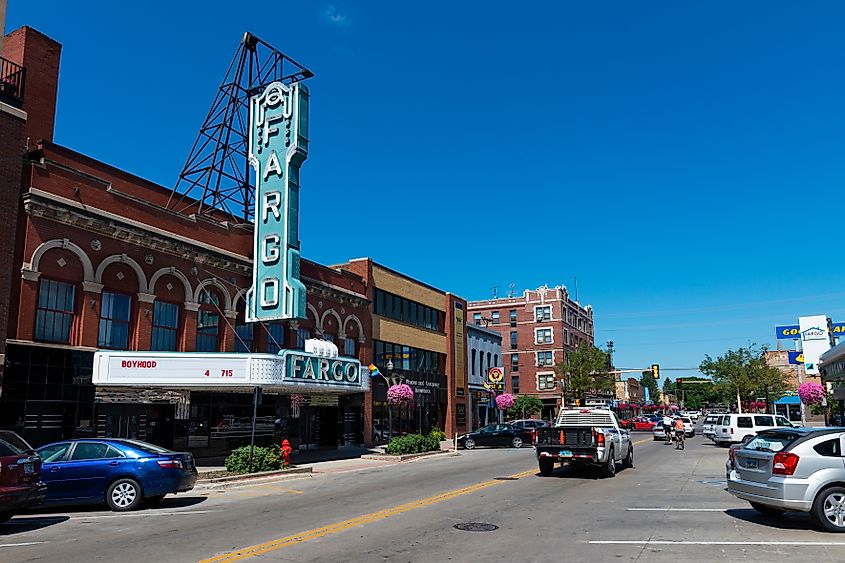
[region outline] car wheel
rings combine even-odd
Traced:
[[[606,478],[611,478],[615,477],[616,473],[616,462],[614,458],[614,454],[613,449],[611,449],[608,456],[608,460],[603,468],[603,473]]]
[[[629,446],[628,452],[626,456],[623,461],[623,468],[633,468],[634,464],[633,447]]]
[[[514,437],[512,440],[511,445],[514,448],[520,448],[523,446],[523,442],[522,438],[518,437]]]
[[[764,515],[771,516],[778,516],[784,513],[784,510],[757,503],[751,502],[750,504],[753,509],[759,513]]]
[[[845,532],[845,488],[841,487],[830,487],[820,492],[817,496],[814,502],[811,513],[814,518],[824,530],[831,532]]]
[[[546,457],[541,457],[538,461],[541,475],[546,476],[551,476],[553,472],[554,468],[554,459]]]
[[[106,492],[106,502],[112,510],[121,512],[128,511],[138,508],[143,501],[143,497],[141,487],[139,483],[133,479],[123,478],[116,481],[109,486]]]
[[[476,445],[474,439],[468,438],[464,441],[464,445],[465,449],[469,450],[474,449],[475,445]]]
[[[147,503],[150,504],[157,504],[161,502],[165,497],[167,495],[163,494],[162,495],[158,495],[147,497],[143,500]]]
[[[13,514],[12,512],[0,512],[0,523],[4,523],[12,518]]]

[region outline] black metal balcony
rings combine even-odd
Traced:
[[[21,109],[24,101],[25,77],[25,68],[15,63],[4,58],[0,57],[0,101]]]

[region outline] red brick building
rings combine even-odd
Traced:
[[[572,299],[564,286],[549,287],[544,286],[535,290],[525,290],[522,296],[468,302],[469,321],[499,331],[502,336],[502,367],[506,370],[508,390],[515,394],[528,394],[538,396],[543,402],[542,418],[552,418],[562,393],[555,383],[554,366],[564,361],[567,352],[576,348],[582,343],[594,345],[593,311],[590,306],[584,307]]]
[[[0,313],[5,360],[0,401],[0,427],[13,427],[36,443],[78,435],[129,435],[210,456],[225,451],[244,434],[244,421],[251,413],[251,394],[95,388],[91,385],[92,355],[97,348],[176,351],[250,351],[275,353],[280,348],[301,348],[308,337],[335,341],[342,353],[370,362],[372,323],[365,279],[355,273],[302,260],[301,277],[307,288],[307,319],[288,323],[244,324],[244,295],[251,282],[253,236],[250,225],[240,225],[221,212],[199,215],[190,207],[178,213],[166,208],[172,191],[52,142],[60,44],[26,26],[6,36],[4,56],[26,69],[26,88],[19,107],[0,105],[1,230],[6,242],[0,254],[2,305]],[[274,430],[293,438],[296,445],[331,446],[364,442],[363,394],[325,397],[292,412],[288,396],[268,395],[259,409],[260,433],[268,440]]]

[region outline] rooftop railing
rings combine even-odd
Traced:
[[[0,57],[0,101],[21,109],[24,101],[25,77],[25,68],[15,63],[4,58]]]

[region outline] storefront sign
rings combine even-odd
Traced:
[[[777,339],[782,339],[801,340],[800,328],[799,325],[785,325],[783,326],[776,326],[776,335]],[[845,322],[831,323],[830,331],[834,337],[838,338],[845,335]]]
[[[488,372],[487,377],[487,381],[485,384],[485,388],[492,391],[504,391],[504,370],[500,367],[493,367]]]
[[[307,88],[297,83],[289,85],[274,81],[260,93],[250,98],[249,121],[248,159],[255,172],[255,195],[253,269],[253,284],[247,295],[246,321],[253,322],[306,317],[306,290],[300,279],[300,257],[298,233],[299,168],[307,157]]]
[[[464,360],[466,356],[465,347],[465,335],[464,312],[462,303],[454,302],[454,321],[453,325],[454,335],[455,373],[456,396],[463,396],[466,383],[466,372]]]
[[[339,402],[338,395],[309,395],[309,406],[338,406]]]
[[[805,370],[808,375],[816,375],[819,373],[818,364],[820,356],[825,352],[830,349],[830,343],[827,317],[823,315],[815,315],[817,316],[799,317],[800,336],[802,343],[802,348],[804,359]]]
[[[307,383],[329,387],[350,387],[357,388],[361,386],[362,379],[360,366],[360,362],[352,359],[339,357],[331,358],[294,351],[286,350],[280,353],[285,362],[285,380],[290,384]]]
[[[462,404],[456,404],[456,422],[457,426],[461,427],[466,425],[466,405]]]
[[[788,351],[788,363],[796,365],[804,365],[804,357],[802,352],[794,351]]]

